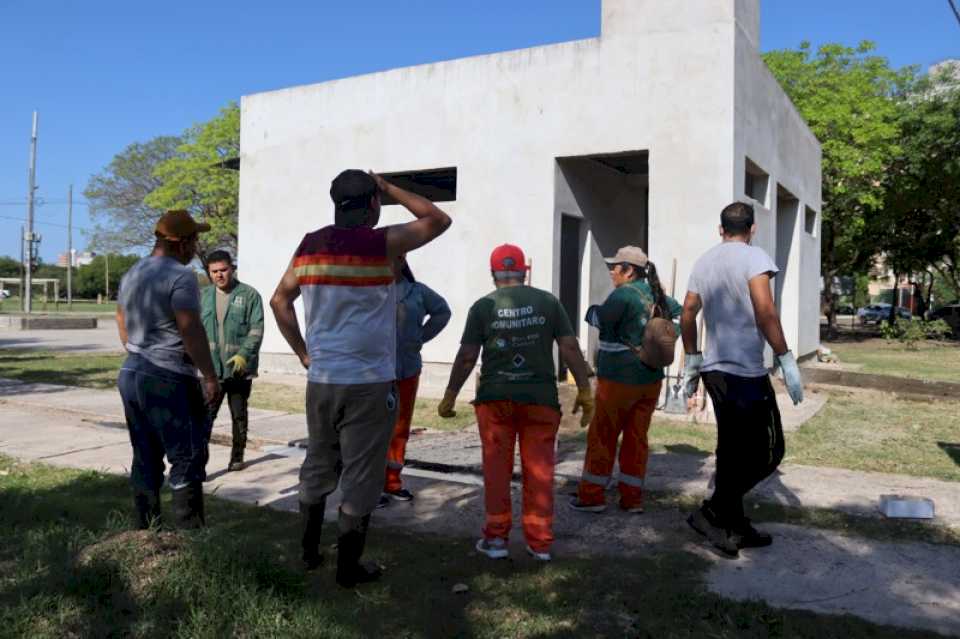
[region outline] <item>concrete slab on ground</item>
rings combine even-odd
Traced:
[[[960,548],[916,543],[881,543],[823,531],[780,525],[768,527],[777,536],[773,547],[744,552],[738,561],[717,558],[685,525],[684,514],[675,509],[655,510],[642,515],[629,515],[612,508],[600,516],[568,510],[562,490],[556,496],[555,555],[561,562],[564,555],[597,555],[654,554],[663,550],[666,541],[684,540],[679,547],[714,562],[708,574],[708,586],[722,596],[737,599],[762,599],[773,605],[825,613],[848,613],[881,623],[960,634],[960,576],[954,568],[960,564]],[[18,407],[0,404],[0,453],[27,460],[126,475],[131,453],[125,431],[83,422],[77,415]],[[394,502],[386,509],[375,511],[373,534],[384,527],[397,527],[470,538],[479,535],[483,517],[482,484],[473,475],[448,475],[408,469],[405,473],[407,485],[416,495],[414,502]],[[224,473],[230,450],[226,447],[212,446],[206,491],[228,499],[290,511],[297,510],[297,471],[304,451],[283,446],[249,456],[250,466],[242,472]],[[512,555],[524,562],[522,535],[517,524],[510,547]],[[514,485],[514,522],[520,524],[520,486]],[[328,515],[332,520],[341,497],[336,493],[328,500]],[[464,541],[464,554],[473,554],[472,542]]]
[[[122,352],[123,348],[120,343],[115,321],[111,318],[98,316],[98,327],[94,329],[52,330],[0,330],[0,349],[5,348],[73,352]]]

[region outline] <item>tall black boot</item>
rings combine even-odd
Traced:
[[[159,490],[152,491],[147,490],[135,492],[134,499],[136,522],[138,529],[144,530],[154,526],[159,527],[161,523],[161,511]]]
[[[205,526],[204,505],[202,486],[201,482],[194,482],[173,490],[172,501],[172,506],[175,525],[179,529],[193,529]]]
[[[301,545],[302,549],[302,560],[307,570],[313,570],[319,567],[323,562],[323,556],[319,551],[319,547],[326,502],[326,497],[316,504],[306,504],[300,501],[299,508],[301,517],[302,531]]]
[[[383,571],[376,564],[367,562],[361,563],[360,559],[363,553],[370,520],[370,514],[360,518],[347,515],[340,510],[340,527],[341,533],[338,540],[338,549],[336,581],[341,587],[352,588],[359,584],[375,581],[381,577]]]
[[[246,419],[234,419],[232,423],[232,442],[230,462],[228,466],[228,471],[238,471],[245,469],[244,459],[244,455],[247,439],[248,424]]]

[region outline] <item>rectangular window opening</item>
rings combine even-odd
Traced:
[[[744,191],[745,195],[756,201],[766,208],[767,205],[767,193],[769,181],[769,175],[753,162],[749,158],[745,158],[745,180]]]
[[[447,202],[456,200],[457,182],[457,167],[447,167],[445,168],[417,170],[411,171],[380,173],[383,178],[399,187],[422,196],[434,202]],[[383,196],[381,201],[382,205],[393,205],[398,203],[391,198]]]
[[[804,228],[806,233],[812,236],[816,236],[817,220],[817,212],[809,207],[805,207]]]

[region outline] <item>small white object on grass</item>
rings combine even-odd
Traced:
[[[455,594],[461,594],[465,593],[469,591],[469,586],[465,584],[461,583],[456,583],[452,588],[452,592]]]
[[[928,498],[898,495],[880,495],[880,510],[887,518],[931,519],[935,518],[935,508],[933,500]]]

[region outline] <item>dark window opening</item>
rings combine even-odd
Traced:
[[[384,179],[399,187],[422,196],[434,202],[456,201],[457,181],[457,167],[452,167],[445,168],[387,173],[380,174]],[[384,205],[391,205],[398,203],[391,198],[384,196],[380,202]]]
[[[808,235],[816,236],[817,216],[817,212],[809,207],[805,207],[805,217],[804,221],[805,231]]]
[[[745,179],[744,194],[766,207],[767,194],[769,179],[768,174],[761,169],[753,162],[749,158],[745,158]]]

